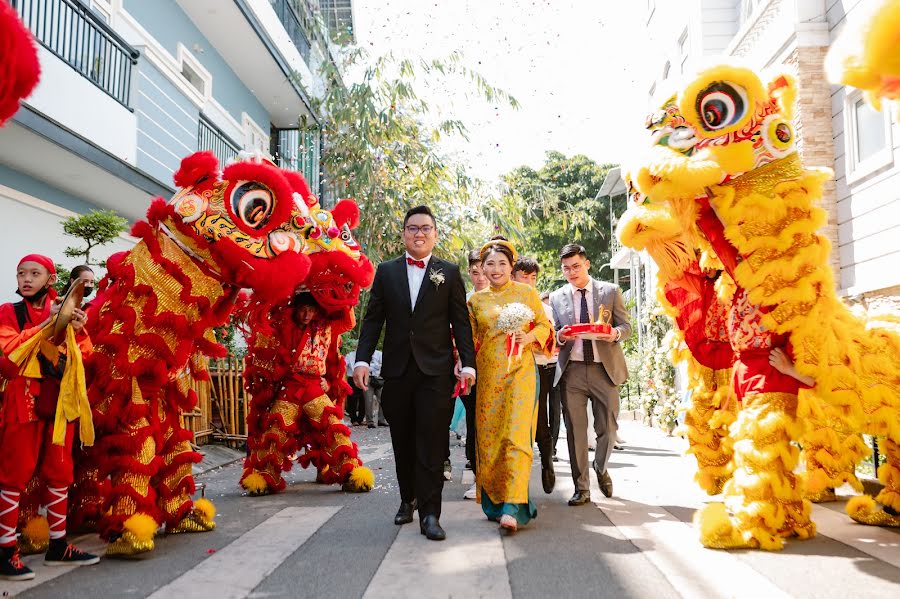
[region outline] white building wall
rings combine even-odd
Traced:
[[[26,102],[30,106],[121,159],[134,166],[136,155],[136,122],[134,113],[122,105],[41,45],[37,43],[41,72],[39,85]]]
[[[836,182],[839,249],[841,264],[839,283],[842,293],[851,296],[886,290],[900,286],[900,178],[900,124],[890,111],[885,111],[884,118],[887,123],[887,150],[871,168],[853,170],[852,102],[855,90],[833,85],[831,102],[835,155],[834,167]],[[827,10],[831,40],[835,39],[847,23],[859,17],[867,2],[858,0],[829,0]]]
[[[82,263],[77,259],[66,257],[63,250],[70,246],[78,246],[80,239],[63,235],[61,221],[75,213],[0,184],[0,211],[8,223],[28,223],[28,226],[13,226],[4,228],[3,246],[17,250],[0,252],[0,303],[17,301],[15,275],[17,265],[21,257],[29,253],[42,253],[70,269]],[[105,260],[111,253],[131,249],[137,241],[129,236],[123,235],[111,244],[96,249],[91,257],[93,261]],[[106,272],[103,268],[93,268],[99,279]]]

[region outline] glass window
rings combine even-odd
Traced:
[[[885,121],[883,115],[875,110],[862,99],[858,99],[854,104],[854,108],[856,123],[856,129],[857,163],[862,162],[875,155],[886,147],[886,138]]]

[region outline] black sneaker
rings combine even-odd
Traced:
[[[87,553],[81,550],[74,545],[67,543],[65,539],[52,539],[44,561],[45,565],[50,566],[84,566],[97,564],[100,560],[98,556]]]
[[[16,581],[24,581],[34,579],[35,575],[33,571],[26,566],[21,560],[20,553],[16,547],[4,547],[0,549],[0,579]]]

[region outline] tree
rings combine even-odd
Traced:
[[[512,205],[484,183],[469,176],[464,165],[453,162],[442,153],[440,142],[447,135],[466,135],[466,124],[456,119],[434,120],[428,104],[416,92],[419,76],[427,76],[430,87],[442,81],[458,90],[467,85],[485,101],[519,106],[514,98],[487,83],[480,75],[464,66],[460,54],[454,53],[444,60],[417,61],[396,58],[390,54],[370,61],[365,50],[357,48],[347,51],[344,70],[358,69],[366,64],[359,82],[344,86],[338,69],[327,60],[320,70],[329,87],[319,106],[324,118],[325,141],[321,164],[338,196],[356,198],[363,218],[357,235],[366,254],[375,263],[402,251],[401,228],[403,215],[410,206],[428,203],[435,212],[442,237],[441,249],[447,258],[463,261],[465,249],[481,244],[491,231],[515,229],[521,222]]]
[[[535,256],[544,272],[555,273],[556,277],[540,277],[541,287],[549,290],[560,281],[558,252],[566,243],[575,242],[585,247],[591,260],[593,275],[598,276],[601,266],[611,259],[609,199],[596,197],[609,170],[616,165],[610,164],[598,164],[584,155],[566,156],[560,152],[550,151],[546,153],[544,166],[537,170],[527,166],[519,167],[504,176],[507,200],[518,206],[524,217],[524,232],[522,236],[522,254]]]
[[[90,256],[91,251],[96,247],[105,245],[113,241],[128,228],[128,221],[111,210],[92,210],[88,214],[70,217],[62,221],[63,229],[65,234],[82,239],[85,243],[86,247],[68,247],[64,252],[67,257],[83,257],[83,264],[103,266],[104,262],[92,262]]]

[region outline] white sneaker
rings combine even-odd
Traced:
[[[464,499],[475,500],[477,495],[477,485],[473,484],[464,494]]]

